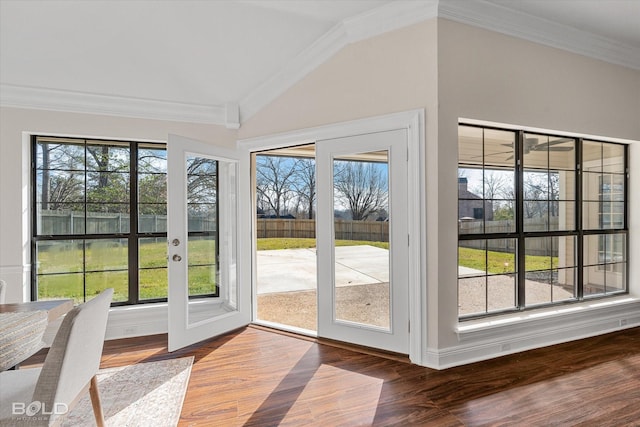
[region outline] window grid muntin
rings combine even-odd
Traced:
[[[139,291],[140,287],[139,278],[139,271],[157,269],[168,267],[140,267],[139,252],[139,242],[146,238],[167,239],[166,231],[142,232],[138,230],[139,215],[138,174],[138,147],[153,151],[166,152],[166,144],[162,143],[100,140],[82,138],[42,137],[34,135],[32,141],[31,179],[32,219],[31,258],[37,267],[38,262],[37,245],[44,242],[70,241],[85,247],[85,241],[105,241],[115,239],[127,240],[127,249],[128,299],[124,301],[113,301],[112,306],[168,301],[166,297],[145,299],[140,298]],[[93,204],[87,201],[87,176],[92,173],[100,173],[99,169],[90,169],[87,158],[87,146],[103,145],[120,148],[128,147],[129,151],[128,164],[125,168],[128,175],[128,201],[116,203],[129,208],[129,232],[95,233],[87,233],[87,206]],[[38,190],[38,173],[45,171],[78,172],[84,174],[83,200],[74,203],[83,205],[84,233],[56,234],[41,234],[38,225],[40,200]],[[43,152],[40,148],[44,143],[82,147],[84,151],[82,164],[85,168],[43,168],[40,161]],[[33,300],[38,299],[38,281],[40,276],[82,275],[83,301],[87,299],[87,274],[115,272],[121,272],[126,270],[87,270],[83,254],[82,271],[38,274],[38,267],[32,269],[31,291]],[[218,286],[215,294],[210,294],[193,296],[193,298],[218,296]],[[115,171],[110,169],[102,172],[109,173],[123,174],[122,169]],[[141,174],[153,174],[166,175],[166,172],[146,172]],[[189,236],[202,234],[197,232],[190,232]]]
[[[623,228],[592,230],[585,230],[583,226],[582,159],[582,150],[583,138],[571,137],[574,141],[575,154],[574,199],[574,230],[525,231],[522,210],[524,201],[523,184],[524,167],[523,163],[524,153],[524,135],[529,133],[519,129],[517,133],[515,190],[516,194],[516,232],[504,233],[462,234],[459,227],[458,241],[504,238],[516,238],[518,249],[516,255],[518,267],[517,271],[518,281],[516,285],[518,304],[514,310],[507,310],[503,312],[520,311],[535,308],[577,302],[583,300],[609,296],[628,292],[629,261],[627,261],[629,248],[628,227],[628,188],[629,170],[628,148],[625,144],[597,141],[601,144],[611,144],[622,147],[622,153],[624,160],[623,173],[617,174],[623,176],[624,183],[623,188],[624,199],[623,204]],[[526,271],[522,268],[525,264],[525,239],[531,237],[548,237],[550,236],[575,236],[575,264],[573,277],[575,278],[575,298],[558,302],[531,307],[526,306],[524,287]],[[615,268],[621,264],[625,264],[623,273],[624,289],[600,295],[583,296],[583,277],[584,273],[583,256],[583,237],[592,234],[620,234],[625,236],[625,263],[607,263],[608,267]],[[492,315],[500,314],[502,312],[486,312],[478,315],[458,316],[461,321]],[[477,125],[473,125],[461,123],[460,126],[476,127],[483,129],[501,129]],[[459,169],[467,167],[467,163],[462,162],[458,164]],[[549,134],[549,137],[563,138]],[[508,131],[513,129],[502,129]]]

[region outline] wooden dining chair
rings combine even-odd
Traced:
[[[107,289],[91,300],[72,309],[64,318],[49,350],[42,367],[0,372],[0,426],[58,426],[63,420],[65,415],[85,393],[88,388],[89,390],[97,426],[104,427],[104,419],[98,393],[96,375],[98,371],[103,347],[110,304],[114,289]]]

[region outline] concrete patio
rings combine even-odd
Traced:
[[[316,248],[309,249],[288,249],[257,251],[257,286],[258,294],[263,294],[296,291],[316,290],[317,276]],[[357,246],[342,246],[334,248],[336,252],[335,259],[336,286],[339,287],[380,283],[387,283],[389,279],[389,250],[366,245]]]

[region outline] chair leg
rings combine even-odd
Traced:
[[[89,391],[95,418],[98,427],[104,427],[106,426],[103,413],[102,408],[100,401],[99,393],[97,385],[97,378],[95,375],[91,378]]]

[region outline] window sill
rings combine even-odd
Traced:
[[[510,314],[475,320],[459,323],[455,329],[460,339],[471,336],[483,335],[483,332],[489,333],[507,327],[511,329],[515,326],[525,326],[537,323],[542,324],[556,319],[574,315],[579,318],[583,314],[591,315],[598,314],[615,314],[616,309],[623,309],[629,306],[636,305],[640,305],[640,298],[632,295],[624,295],[622,296],[583,302],[562,306],[551,307],[514,314]]]

